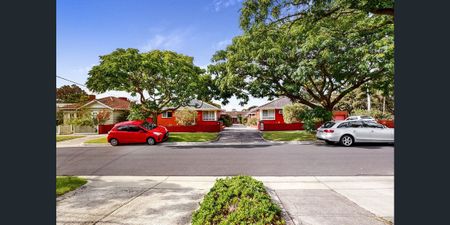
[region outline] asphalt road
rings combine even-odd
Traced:
[[[394,175],[394,145],[362,145],[350,147],[332,146],[323,144],[303,145],[287,145],[264,146],[252,147],[248,146],[244,148],[236,146],[218,147],[180,147],[137,145],[133,145],[113,147],[85,147],[57,148],[57,175],[94,175],[161,176],[207,176],[219,176],[243,174],[261,176],[303,176],[338,175],[343,176],[366,175]]]

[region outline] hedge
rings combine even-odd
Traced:
[[[277,225],[286,223],[281,215],[281,210],[276,204],[271,201],[271,198],[264,187],[262,182],[256,180],[249,176],[237,176],[229,178],[218,179],[209,192],[205,196],[198,210],[194,212],[191,221],[193,225],[214,225],[237,224],[258,224],[263,225],[270,224]]]

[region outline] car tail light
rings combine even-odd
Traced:
[[[334,133],[334,130],[330,129],[325,129],[324,132],[327,133]]]

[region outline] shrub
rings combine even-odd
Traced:
[[[248,119],[247,120],[247,126],[256,126],[258,122],[258,119],[256,118],[250,118]]]
[[[319,123],[331,120],[332,118],[332,112],[329,111],[321,107],[316,107],[312,109],[307,109],[299,115],[303,122],[303,128],[307,131],[312,132],[316,130],[316,124]]]
[[[197,115],[197,111],[193,109],[189,108],[183,108],[176,110],[174,114],[177,124],[185,126],[190,125],[194,125],[196,121]]]
[[[128,117],[130,113],[129,111],[125,111],[121,113],[117,118],[117,122],[121,122],[129,120],[128,119]]]
[[[281,215],[281,210],[276,204],[272,202],[270,197],[264,187],[262,182],[256,180],[249,176],[238,176],[230,178],[218,179],[207,195],[206,194],[198,210],[194,212],[191,221],[193,225],[218,224],[259,224],[263,225],[268,224],[286,224]]]
[[[290,104],[283,107],[283,118],[285,123],[289,124],[302,121],[301,120],[300,115],[305,112],[306,109],[305,106],[297,103],[293,103],[295,104]]]
[[[56,123],[57,127],[58,125],[62,125],[64,122],[64,112],[62,111],[57,111],[56,116]]]
[[[232,119],[230,115],[221,115],[220,119],[218,120],[223,121],[223,124],[227,127],[233,126],[232,125]]]

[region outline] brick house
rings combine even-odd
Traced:
[[[223,110],[215,106],[199,100],[192,100],[188,107],[194,109],[197,113],[197,117],[194,125],[184,126],[177,124],[175,116],[176,109],[169,107],[164,108],[163,113],[159,114],[157,118],[158,125],[165,126],[169,131],[174,132],[219,132],[221,129],[221,125],[219,121],[220,115]]]
[[[258,122],[258,129],[267,131],[284,130],[303,130],[303,123],[300,122],[288,124],[284,122],[283,113],[283,107],[286,105],[292,104],[292,102],[289,98],[285,97],[281,97],[270,102],[255,108],[249,111],[245,116],[248,118],[257,118]],[[333,119],[338,120],[344,119],[349,115],[345,112],[333,112]]]

